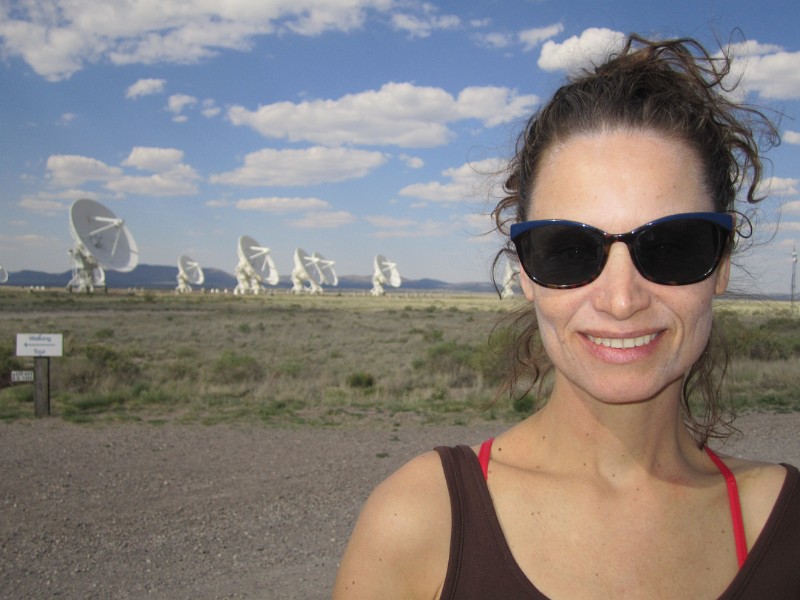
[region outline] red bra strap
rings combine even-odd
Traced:
[[[493,438],[489,438],[483,442],[480,448],[478,457],[484,477],[484,479],[488,479],[488,468],[493,440]]]
[[[731,470],[727,466],[708,446],[705,446],[705,451],[717,467],[725,479],[727,487],[731,515],[733,524],[734,536],[739,567],[741,568],[747,557],[747,547],[738,489],[735,477]]]

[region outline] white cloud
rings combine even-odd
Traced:
[[[328,202],[315,198],[267,197],[238,200],[235,204],[236,208],[243,210],[254,210],[277,214],[305,211],[318,210],[325,210],[331,208]]]
[[[112,191],[120,193],[149,196],[166,196],[191,195],[197,192],[197,186],[195,182],[200,178],[192,167],[183,164],[179,164],[165,171],[148,176],[123,176],[108,182],[105,187]]]
[[[250,186],[300,186],[343,181],[363,177],[386,162],[387,158],[384,153],[344,148],[329,148],[318,146],[300,150],[285,150],[265,149],[245,155],[243,166],[236,170],[211,176],[210,181],[216,183]]]
[[[729,45],[726,50],[733,58],[728,81],[739,85],[732,95],[738,100],[742,100],[748,92],[755,93],[764,98],[775,99],[800,99],[800,52],[789,53],[779,46],[772,44],[763,44],[755,40],[748,40],[743,42]]]
[[[405,31],[413,38],[427,38],[436,30],[447,30],[456,29],[461,26],[461,21],[459,17],[454,15],[438,15],[436,7],[428,3],[422,4],[422,14],[418,16],[413,14],[397,12],[392,15],[391,20],[392,25],[398,30]]]
[[[62,126],[68,126],[77,118],[77,114],[66,112],[68,113],[63,113],[57,123]]]
[[[759,195],[772,196],[788,196],[800,194],[800,179],[774,177],[770,177],[762,181],[759,187]]]
[[[517,34],[517,38],[523,45],[524,51],[530,51],[537,47],[544,42],[564,31],[564,26],[560,22],[546,27],[529,29],[521,31]]]
[[[202,103],[201,114],[207,118],[211,118],[216,116],[222,111],[215,103],[214,99],[205,99]]]
[[[487,159],[465,164],[459,167],[447,169],[441,173],[450,181],[444,183],[437,181],[413,184],[405,187],[398,191],[400,195],[436,202],[455,202],[483,200],[492,195],[492,189],[495,184],[495,175],[504,166],[503,162],[497,159]]]
[[[184,154],[181,150],[170,148],[146,147],[134,147],[129,155],[121,164],[125,166],[132,166],[138,169],[159,172],[167,171],[177,166],[182,162]]]
[[[500,49],[508,48],[514,44],[516,40],[515,36],[509,33],[495,32],[489,32],[491,33],[477,34],[473,37],[478,41],[481,46],[486,46],[491,48]]]
[[[790,131],[785,131],[782,136],[782,140],[786,143],[796,145],[800,145],[800,132]]]
[[[346,211],[335,211],[321,212],[309,212],[302,218],[289,221],[290,225],[297,228],[308,229],[331,229],[340,227],[351,223],[355,221],[357,217]]]
[[[362,26],[370,11],[387,12],[392,6],[392,0],[273,0],[261,2],[208,2],[204,0],[162,0],[158,2],[104,2],[100,8],[96,0],[72,0],[54,5],[37,2],[16,3],[15,11],[5,10],[5,17],[0,23],[3,55],[21,57],[40,75],[51,81],[66,79],[89,63],[108,61],[114,64],[192,63],[214,55],[221,49],[248,50],[254,36],[287,33],[310,36],[329,31],[351,31]],[[437,18],[428,26],[445,27],[448,21]]]
[[[400,154],[399,157],[408,168],[417,169],[421,168],[426,164],[422,158],[408,155],[404,154]]]
[[[527,116],[531,113],[532,107],[540,102],[537,96],[532,95],[518,96],[516,92],[507,88],[490,86],[482,87],[468,87],[461,91],[458,96],[456,108],[459,115],[464,118],[475,118],[483,121],[486,126],[491,127]]]
[[[800,200],[795,200],[797,201],[792,201],[788,202],[782,206],[782,211],[790,213],[796,213],[800,214]]]
[[[268,138],[286,138],[292,141],[304,141],[327,145],[352,144],[389,144],[404,147],[431,147],[446,144],[455,135],[447,128],[447,123],[464,118],[479,118],[487,127],[508,122],[528,113],[537,100],[535,96],[519,96],[516,91],[492,86],[466,88],[457,99],[441,88],[415,86],[410,83],[387,83],[379,89],[344,96],[337,100],[315,100],[298,103],[282,102],[262,106],[253,112],[239,105],[231,107],[227,116],[233,124],[249,126]]]
[[[182,114],[185,108],[195,105],[198,101],[196,97],[184,94],[175,94],[170,96],[169,96],[166,110],[174,114],[173,121],[178,122],[187,122],[187,117]]]
[[[92,181],[110,181],[122,175],[122,170],[116,167],[111,167],[96,159],[77,155],[53,155],[48,158],[46,166],[49,178],[54,185],[65,187],[80,185],[85,182]]]
[[[592,65],[601,62],[612,53],[621,49],[627,36],[622,33],[603,28],[590,28],[583,31],[580,36],[573,36],[562,42],[547,41],[543,44],[540,56],[537,63],[539,67],[546,71],[564,70],[574,72]]]
[[[147,78],[143,79],[140,79],[127,88],[125,97],[128,99],[135,99],[139,97],[144,96],[159,94],[164,91],[166,84],[166,80],[162,79]]]
[[[106,189],[117,193],[153,196],[165,196],[195,194],[197,190],[196,181],[200,178],[193,168],[180,162],[183,153],[173,149],[135,147],[123,163],[124,166],[133,166],[138,169],[156,171],[152,176],[127,176],[121,168],[110,166],[96,159],[77,155],[54,155],[49,157],[47,163],[48,177],[53,185],[60,187],[76,186],[89,182],[101,182]]]
[[[38,197],[29,197],[27,196],[20,199],[19,206],[27,210],[47,216],[52,216],[62,214],[68,209],[68,205],[54,200]]]

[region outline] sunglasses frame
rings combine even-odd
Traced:
[[[510,238],[515,246],[520,265],[530,279],[541,286],[556,289],[567,289],[581,287],[589,284],[599,277],[606,265],[611,246],[615,242],[625,243],[628,248],[631,259],[638,272],[647,280],[658,284],[675,286],[696,283],[708,278],[717,268],[727,246],[725,240],[731,236],[734,229],[734,217],[731,213],[708,212],[690,212],[671,215],[651,221],[625,233],[610,234],[590,225],[574,221],[558,219],[536,220],[515,223],[510,226]],[[717,253],[710,268],[700,276],[687,281],[676,282],[659,280],[643,272],[634,245],[637,236],[657,225],[682,220],[701,220],[713,223],[723,235]],[[520,241],[521,236],[530,231],[553,224],[575,226],[601,236],[603,241],[603,257],[598,266],[597,272],[586,279],[576,283],[564,284],[554,284],[543,281],[529,272],[525,265],[524,254]]]

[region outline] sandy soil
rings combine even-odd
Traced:
[[[254,598],[307,599],[328,598],[339,559],[358,512],[372,487],[407,459],[438,444],[476,443],[504,428],[503,424],[463,427],[402,425],[395,428],[293,429],[235,426],[147,426],[141,425],[79,426],[52,419],[0,425],[0,598]],[[745,435],[722,450],[726,453],[800,465],[800,414],[755,414],[741,417],[738,423]]]

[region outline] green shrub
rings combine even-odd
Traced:
[[[252,356],[246,355],[242,355],[229,351],[224,351],[213,364],[210,373],[212,382],[226,384],[260,380],[263,376],[263,368],[260,362]]]
[[[375,384],[375,380],[372,374],[362,372],[356,372],[347,376],[347,385],[352,388],[362,388],[364,389],[373,388]]]

